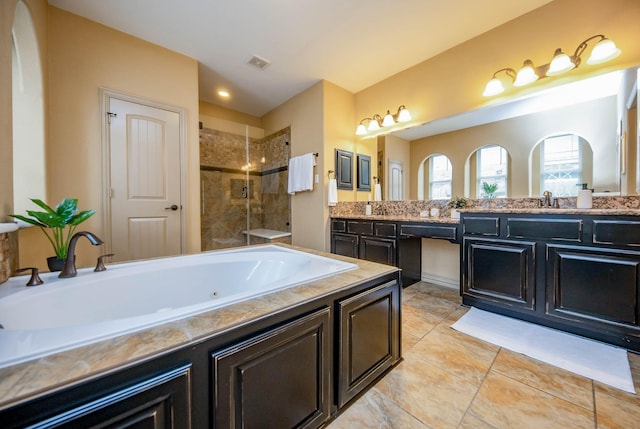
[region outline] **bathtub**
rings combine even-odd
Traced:
[[[0,286],[0,368],[119,335],[134,332],[159,324],[190,316],[244,300],[354,269],[357,265],[275,245],[266,245],[112,265],[108,266],[107,271],[95,273],[92,268],[78,270],[78,277],[61,279],[54,273],[42,274],[43,286],[25,287],[28,277],[14,277]]]

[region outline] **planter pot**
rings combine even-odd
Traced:
[[[55,256],[52,256],[47,258],[47,264],[50,271],[50,272],[54,272],[61,271],[63,267],[66,260],[66,258],[59,258]]]
[[[451,218],[455,219],[459,219],[460,218],[460,214],[457,209],[453,209],[453,208],[450,210]]]

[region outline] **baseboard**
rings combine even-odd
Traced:
[[[421,275],[421,280],[430,283],[445,287],[447,287],[452,289],[459,290],[460,286],[459,280],[450,278],[437,276],[423,272]]]

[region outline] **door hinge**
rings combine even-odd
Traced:
[[[110,112],[106,112],[108,117],[108,123],[111,124],[113,119],[117,117],[117,113]]]

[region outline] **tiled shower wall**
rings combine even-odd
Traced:
[[[237,246],[246,244],[246,236],[241,232],[247,229],[247,209],[251,229],[264,228],[289,232],[290,206],[290,197],[287,192],[289,145],[290,128],[287,128],[261,139],[249,139],[249,186],[245,196],[242,191],[245,186],[247,161],[245,136],[205,128],[200,130],[200,161],[202,194],[201,199],[201,232],[202,250],[211,250]]]

